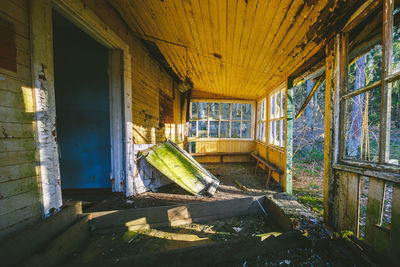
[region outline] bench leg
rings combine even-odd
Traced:
[[[267,180],[266,183],[266,188],[270,187],[269,186],[269,184],[272,172],[272,169],[269,169],[268,174]]]
[[[223,155],[220,155],[220,163],[223,163]]]
[[[257,161],[254,174],[256,175],[257,174],[257,170],[259,162],[258,159]]]

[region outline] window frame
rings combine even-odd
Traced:
[[[400,69],[392,73],[393,29],[393,20],[394,2],[389,0],[384,0],[382,4],[383,15],[382,22],[382,75],[381,79],[371,84],[353,91],[347,91],[348,87],[348,69],[349,63],[348,54],[349,33],[357,24],[346,23],[352,27],[344,28],[341,33],[337,37],[338,48],[337,48],[339,64],[339,76],[337,97],[335,100],[337,119],[338,133],[335,141],[338,145],[335,149],[335,155],[333,161],[334,168],[340,169],[346,166],[355,170],[362,168],[368,169],[370,172],[383,177],[387,177],[387,173],[390,172],[399,174],[400,170],[400,165],[389,163],[390,149],[390,136],[392,83],[396,81],[400,80]],[[377,162],[360,159],[351,159],[346,157],[345,152],[345,133],[340,129],[344,129],[345,125],[346,101],[356,96],[373,90],[379,88],[381,91],[381,107],[379,127],[379,157]],[[383,178],[387,181],[392,179]]]
[[[191,99],[190,104],[189,122],[188,133],[188,141],[217,141],[221,140],[240,141],[254,141],[255,137],[255,113],[256,101],[246,100],[231,100],[197,99]],[[229,121],[229,134],[231,137],[231,132],[232,122],[240,121],[241,126],[243,122],[250,122],[251,128],[250,138],[246,138],[218,137],[210,137],[210,121],[219,121],[218,136],[221,136],[221,121]],[[204,121],[204,119],[199,119],[198,116],[194,119],[191,118],[192,112],[192,102],[201,103],[208,103],[208,113],[207,120],[208,132],[207,137],[198,137],[198,121]],[[212,119],[210,117],[210,103],[219,103],[219,116],[218,120]],[[233,104],[241,104],[241,120],[232,120],[232,108]],[[221,109],[222,103],[226,103],[231,104],[230,107],[229,120],[221,118]],[[252,112],[250,120],[243,120],[243,104],[250,104],[252,108]],[[192,121],[196,121],[196,136],[189,136],[190,129]],[[242,135],[242,131],[240,129],[240,136]],[[197,115],[198,113],[198,103],[197,105]]]
[[[285,150],[286,128],[286,88],[284,83],[268,94],[268,113],[267,117],[268,121],[268,135],[267,140],[268,146],[274,148],[278,150]],[[274,137],[271,137],[272,132],[271,122],[275,121],[280,122],[279,144],[276,144],[275,140],[276,130],[276,124],[274,124]],[[279,107],[276,106],[277,100],[277,96],[279,92],[280,100]],[[279,112],[279,116],[276,116],[277,112]],[[273,98],[273,103],[271,102]],[[274,112],[272,115],[272,111]]]
[[[256,141],[264,144],[266,143],[267,136],[266,138],[267,122],[267,99],[265,96],[261,101],[257,102],[257,116],[256,137]],[[263,139],[260,139],[259,133],[260,125],[263,124],[264,124],[264,134]],[[263,113],[262,116],[259,114]],[[260,110],[260,108],[262,109],[264,110]]]

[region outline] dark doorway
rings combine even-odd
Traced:
[[[57,12],[53,12],[53,35],[55,82],[57,129],[57,136],[61,154],[60,161],[61,181],[63,189],[82,188],[111,188],[110,177],[111,168],[110,147],[109,81],[107,73],[108,63],[108,49],[93,39]]]

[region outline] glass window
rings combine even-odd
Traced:
[[[242,108],[243,115],[242,120],[250,121],[251,120],[252,112],[252,105],[250,104],[244,104],[242,105],[243,109]]]
[[[232,106],[232,120],[241,120],[241,115],[242,111],[241,109],[242,105],[241,104],[233,103]]]
[[[208,103],[200,102],[198,104],[198,118],[201,119],[207,119],[208,117]]]
[[[281,147],[284,147],[285,133],[285,103],[286,105],[285,96],[285,88],[279,89],[273,92],[270,96],[270,121],[269,126],[270,124],[269,136],[268,140],[270,144]]]
[[[207,138],[239,138],[250,139],[253,135],[253,131],[252,127],[254,127],[253,116],[253,104],[249,103],[228,103],[224,101],[219,102],[216,100],[212,102],[199,102],[195,101],[191,102],[191,111],[188,133],[188,137]],[[264,134],[265,132],[265,125],[264,127]]]
[[[191,104],[191,108],[190,119],[197,119],[197,111],[198,103],[196,102],[192,102]]]
[[[210,121],[210,125],[209,136],[215,138],[219,137],[219,121]]]
[[[221,120],[230,120],[230,118],[231,104],[229,103],[221,103]]]
[[[219,103],[210,103],[210,117],[211,119],[218,120],[219,118]]]
[[[240,134],[241,124],[242,123],[238,122],[234,121],[236,122],[232,122],[231,133],[231,137],[234,138],[240,138]]]
[[[257,111],[257,140],[263,142],[265,142],[265,134],[266,116],[266,99],[262,99],[258,104]]]
[[[230,136],[230,122],[228,121],[221,121],[220,124],[220,137],[223,138],[229,138]]]
[[[208,121],[198,121],[198,137],[208,137]]]

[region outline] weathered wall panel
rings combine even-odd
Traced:
[[[0,240],[15,231],[20,229],[35,221],[39,220],[41,216],[41,208],[35,160],[35,143],[33,125],[34,114],[33,97],[33,92],[31,84],[30,58],[29,7],[27,1],[0,1],[0,21],[9,22],[14,32],[14,35],[1,35],[2,43],[7,42],[16,53],[12,58],[8,56],[9,65],[0,65]],[[9,68],[10,64],[15,66],[15,68]],[[13,39],[4,40],[9,37]]]
[[[250,153],[256,149],[255,142],[253,141],[243,141],[245,140],[240,141],[224,140],[206,141],[196,140],[196,153],[215,152],[246,152]],[[250,161],[250,156],[224,156],[223,159],[224,162],[246,162]],[[200,162],[220,162],[220,157],[210,156],[205,156],[203,157],[197,157],[196,160]]]

